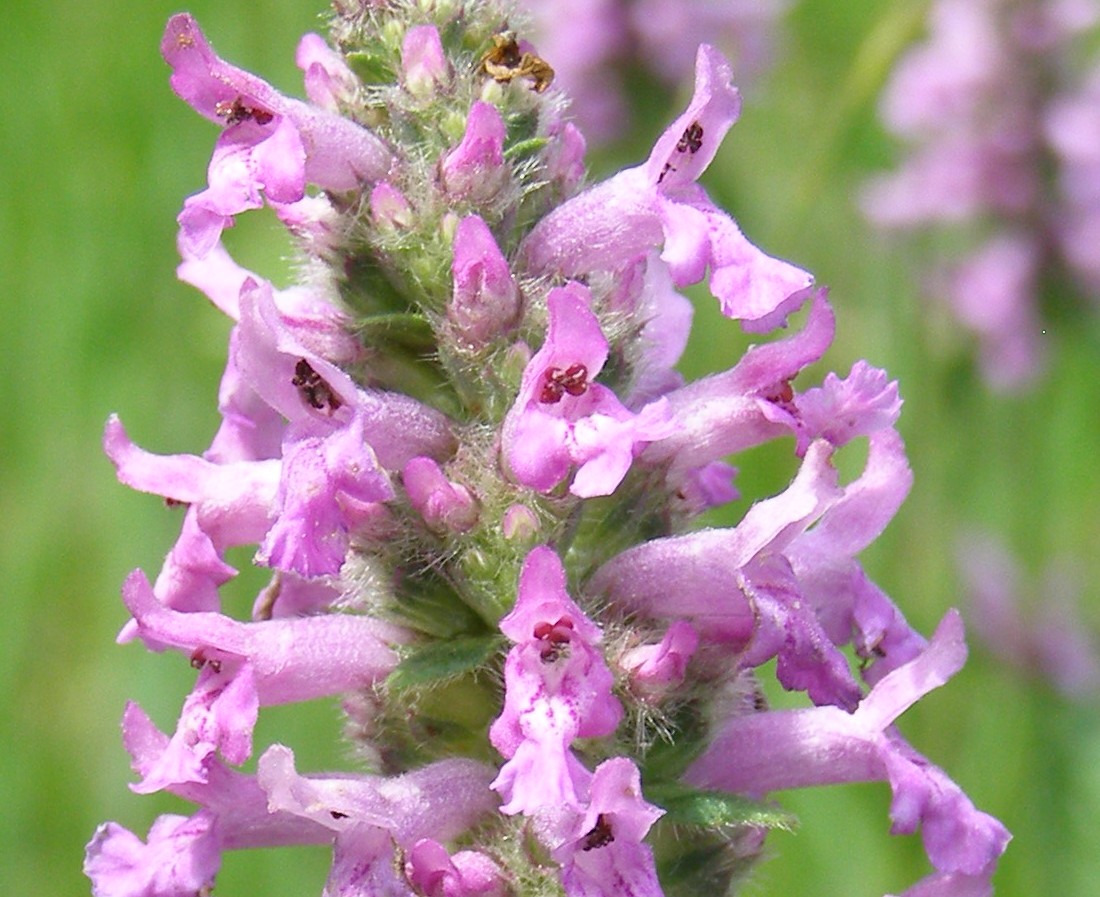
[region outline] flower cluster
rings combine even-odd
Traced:
[[[887,228],[912,228],[935,223],[974,230],[967,256],[954,259],[935,287],[960,323],[977,338],[983,375],[994,388],[1017,389],[1035,378],[1043,363],[1041,295],[1066,269],[1092,298],[1100,296],[1100,193],[1096,186],[1100,172],[1100,68],[1082,86],[1076,86],[1074,55],[1079,35],[1100,21],[1100,6],[1093,0],[935,0],[930,11],[928,39],[902,56],[883,95],[882,116],[888,130],[916,147],[897,171],[874,178],[863,195],[864,210],[873,221]]]
[[[784,0],[556,0],[521,0],[520,5],[531,15],[538,46],[552,63],[558,80],[571,96],[571,109],[589,140],[600,143],[619,134],[627,119],[626,95],[630,70],[641,69],[668,86],[677,86],[690,73],[697,46],[704,41],[713,44],[730,56],[740,84],[765,70],[771,61],[777,21],[789,5]]]
[[[892,832],[922,832],[933,872],[906,894],[983,894],[1010,835],[899,735],[892,723],[907,707],[955,673],[966,657],[960,620],[952,611],[928,642],[865,574],[856,556],[885,528],[910,487],[896,383],[864,361],[805,390],[792,382],[830,346],[835,322],[825,294],[805,271],[759,251],[696,182],[740,112],[727,61],[708,45],[697,50],[694,95],[642,164],[585,188],[582,140],[539,52],[503,28],[508,16],[488,0],[424,4],[394,1],[336,5],[331,44],[307,34],[298,50],[308,101],[290,99],[218,57],[190,15],[172,17],[161,44],[175,92],[221,127],[204,190],[187,199],[179,218],[180,275],[234,321],[219,398],[222,423],[203,456],[150,454],[112,417],[103,444],[122,482],[182,509],[181,533],[154,581],[134,570],[121,591],[130,617],[119,638],[181,653],[198,674],[170,735],[132,703],[122,722],[140,793],[167,791],[198,805],[193,816],[161,816],[144,841],[114,822],[99,827],[84,863],[98,897],[190,897],[209,893],[226,849],[331,844],[328,895],[651,897],[728,889],[760,852],[767,829],[787,820],[765,797],[777,789],[873,779],[890,783]],[[288,746],[269,745],[245,774],[260,708],[340,694],[363,771],[301,774]],[[727,370],[687,384],[674,368],[687,341],[693,307],[678,289],[704,281],[726,317],[753,333],[792,330],[751,348]],[[268,205],[292,233],[301,254],[299,284],[284,290],[235,264],[220,239],[239,213]],[[783,493],[754,502],[734,528],[690,528],[700,513],[738,498],[729,455],[789,437],[799,470]],[[235,576],[227,551],[255,545],[255,563],[271,572],[246,621],[223,612],[221,588]],[[805,709],[769,711],[759,677],[772,659],[780,685],[808,696]],[[834,459],[853,440],[867,445],[861,473],[842,483]]]

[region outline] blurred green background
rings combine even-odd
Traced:
[[[229,326],[195,291],[176,282],[175,218],[184,196],[201,188],[216,131],[173,96],[157,48],[164,23],[179,7],[162,0],[36,3],[16,0],[0,8],[0,151],[6,183],[0,203],[0,292],[9,347],[3,360],[8,393],[0,417],[0,559],[7,611],[0,649],[4,709],[0,719],[0,881],[5,894],[88,894],[80,869],[84,845],[99,822],[112,818],[142,835],[158,812],[188,812],[170,797],[135,797],[117,725],[126,699],[138,699],[162,726],[170,727],[193,677],[185,659],[113,644],[126,617],[117,593],[127,571],[139,565],[154,575],[178,530],[179,515],[118,485],[98,445],[104,419],[117,410],[139,444],[158,452],[200,452],[217,426],[215,400]],[[916,477],[912,495],[889,530],[863,558],[871,574],[925,633],[961,598],[952,559],[960,526],[980,524],[1003,536],[1033,574],[1054,556],[1073,556],[1084,566],[1086,624],[1099,630],[1100,518],[1100,330],[1096,316],[1065,302],[1049,327],[1054,361],[1042,386],[1022,398],[995,398],[982,387],[967,361],[965,340],[920,297],[920,260],[871,235],[851,207],[852,190],[872,171],[890,165],[895,150],[876,127],[873,101],[908,7],[879,0],[805,0],[794,5],[776,69],[756,86],[705,183],[756,243],[807,267],[832,288],[840,334],[824,369],[843,373],[862,356],[898,377],[906,404],[901,424]],[[902,718],[905,734],[1016,834],[996,878],[998,894],[1094,897],[1100,878],[1100,722],[1095,701],[1068,702],[1042,683],[1003,668],[974,644],[967,668]],[[827,897],[897,893],[927,871],[918,839],[888,836],[888,788],[871,785],[780,795],[804,822],[796,834],[777,834],[748,894]],[[293,54],[300,33],[318,28],[318,8],[307,0],[200,1],[189,5],[221,55],[300,96]],[[329,859],[323,849],[227,856],[216,893],[278,897],[319,894]],[[264,710],[255,751],[278,739],[294,746],[305,769],[346,764],[334,704]],[[241,262],[281,281],[285,244],[270,217],[245,215],[226,240]],[[704,304],[689,366],[694,374],[733,362],[746,340]],[[649,96],[649,108],[625,144],[592,157],[598,172],[641,158],[675,108]],[[785,450],[739,457],[746,500],[781,489],[793,466]],[[244,576],[230,591],[243,613],[257,582]]]

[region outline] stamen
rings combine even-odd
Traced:
[[[343,403],[330,386],[312,367],[305,359],[300,359],[295,366],[295,374],[291,382],[298,390],[304,401],[311,407],[317,410],[326,412],[330,415],[340,408]]]

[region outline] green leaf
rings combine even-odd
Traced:
[[[666,814],[661,821],[670,824],[714,829],[722,827],[748,825],[773,829],[792,830],[798,824],[796,818],[783,810],[725,792],[699,790],[677,783],[661,783],[645,786],[646,797],[665,810]]]
[[[438,684],[475,670],[486,664],[499,647],[502,641],[500,635],[486,635],[455,638],[433,642],[418,649],[403,659],[387,679],[387,687],[398,691]]]

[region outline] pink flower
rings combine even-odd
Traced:
[[[602,762],[592,775],[588,801],[582,813],[576,814],[575,821],[563,842],[553,850],[553,856],[562,865],[561,878],[568,897],[601,897],[612,894],[636,897],[662,897],[663,892],[658,881],[652,851],[643,840],[652,825],[665,811],[643,800],[639,771],[629,759],[618,757]]]
[[[433,90],[446,83],[449,78],[450,67],[445,56],[438,30],[432,25],[416,25],[406,31],[402,44],[401,59],[405,88],[415,96],[428,96]]]
[[[546,805],[577,804],[579,788],[589,775],[570,752],[573,739],[603,736],[613,732],[622,717],[622,707],[611,691],[613,676],[597,646],[602,634],[568,595],[565,586],[565,572],[558,557],[549,547],[534,548],[523,564],[515,608],[501,620],[500,629],[514,644],[505,662],[505,701],[503,711],[490,728],[490,742],[508,760],[493,786],[506,800],[501,812],[529,814]]]
[[[667,437],[672,431],[665,401],[659,400],[644,407],[636,414],[626,408],[611,389],[594,382],[608,357],[608,343],[590,306],[590,294],[585,286],[574,282],[550,292],[547,302],[549,320],[546,340],[524,370],[520,393],[504,423],[502,448],[509,471],[519,483],[544,492],[553,489],[576,464],[579,468],[569,490],[581,497],[611,494],[626,475],[635,455],[646,444]]]
[[[157,818],[150,830],[147,843],[113,821],[100,825],[87,847],[84,872],[92,881],[92,892],[95,897],[191,897],[212,886],[221,858],[219,841],[214,833],[216,818],[203,810],[189,818],[176,815],[164,815]]]
[[[774,790],[842,782],[888,780],[894,795],[890,812],[893,834],[910,834],[921,826],[926,852],[938,872],[988,878],[1011,836],[997,820],[977,810],[948,776],[909,747],[891,727],[895,719],[925,693],[943,684],[962,666],[966,655],[961,618],[953,611],[941,623],[925,652],[881,679],[851,714],[833,706],[755,713],[728,719],[704,754],[688,769],[686,780],[697,787],[718,788],[760,797]]]
[[[476,101],[469,111],[464,135],[460,143],[444,156],[440,164],[442,183],[448,193],[473,203],[482,203],[494,198],[507,181],[508,169],[504,164],[503,147],[505,136],[505,124],[497,108],[486,102]]]
[[[695,93],[685,112],[661,135],[645,164],[622,172],[569,200],[544,217],[526,237],[520,251],[526,266],[534,271],[576,277],[596,271],[619,271],[648,249],[660,247],[677,286],[695,283],[710,272],[709,284],[725,315],[742,321],[747,330],[768,330],[780,323],[801,300],[795,297],[813,281],[806,272],[766,255],[746,240],[732,220],[718,209],[694,182],[713,159],[724,136],[740,112],[740,97],[730,82],[730,67],[717,52],[704,44],[697,55]]]
[[[215,147],[208,174],[208,189],[188,199],[180,216],[181,236],[190,252],[201,257],[214,247],[223,228],[231,225],[234,214],[263,206],[262,195],[274,204],[288,204],[303,199],[307,182],[331,190],[348,190],[385,176],[394,161],[390,150],[369,131],[324,109],[282,96],[267,83],[222,61],[213,51],[191,16],[181,13],[169,20],[161,45],[162,54],[173,69],[171,84],[177,94],[210,120],[226,126]]]
[[[453,292],[447,315],[454,323],[464,341],[479,347],[515,325],[520,309],[520,292],[507,263],[487,225],[478,215],[469,215],[460,221],[455,232],[452,264]]]

